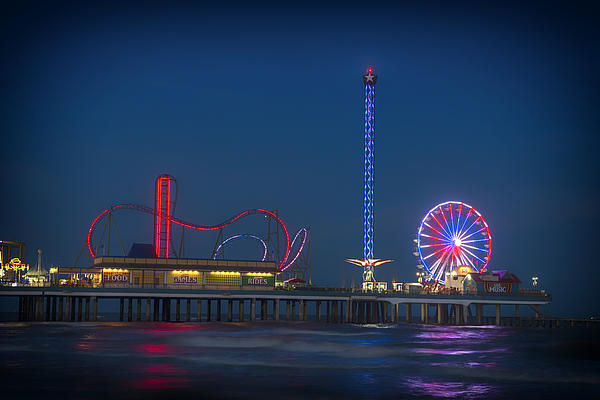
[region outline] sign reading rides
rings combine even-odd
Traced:
[[[274,276],[269,274],[264,275],[242,275],[242,286],[274,286]]]

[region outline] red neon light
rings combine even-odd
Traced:
[[[92,223],[88,232],[87,240],[87,244],[88,250],[93,259],[94,258],[96,257],[95,253],[92,248],[91,243],[92,236],[95,226],[101,217],[108,212],[118,208],[124,207],[127,205],[117,205],[109,208],[105,210],[96,217]]]
[[[278,267],[279,271],[283,266],[285,261],[289,255],[290,249],[289,234],[287,228],[281,219],[273,212],[263,209],[251,209],[243,212],[226,222],[222,224],[214,226],[201,226],[187,223],[178,219],[170,217],[170,219],[173,223],[192,229],[204,231],[208,231],[217,230],[227,226],[234,222],[243,216],[252,213],[257,212],[269,215],[276,219],[279,224],[283,229],[286,237],[286,249],[285,254],[280,263]]]
[[[165,252],[164,256],[165,258],[169,258],[169,249],[170,227],[171,223],[170,218],[170,212],[171,208],[170,199],[170,186],[171,180],[167,178],[167,189],[166,194],[167,192],[166,215],[167,213],[165,220],[166,229],[165,242]]]
[[[432,216],[434,219],[438,224],[443,231],[444,229],[444,228],[434,215],[432,213]],[[437,232],[443,236],[445,236],[445,235],[439,232],[439,231],[435,231]]]
[[[232,218],[221,224],[212,226],[203,226],[188,223],[176,218],[171,215],[171,180],[174,180],[170,176],[166,175],[157,177],[155,192],[155,206],[154,210],[148,207],[132,204],[121,204],[113,206],[99,214],[93,221],[89,229],[87,237],[87,243],[88,251],[92,258],[96,257],[95,251],[92,247],[92,237],[96,226],[102,217],[110,211],[120,208],[130,209],[143,212],[154,215],[155,219],[154,228],[154,239],[155,253],[158,258],[163,257],[168,258],[170,245],[171,223],[177,224],[181,226],[196,230],[207,231],[217,230],[226,227],[244,216],[255,213],[260,213],[268,215],[276,219],[277,223],[282,227],[285,234],[286,247],[284,255],[280,261],[277,269],[281,270],[290,254],[290,240],[289,233],[285,225],[275,212],[264,209],[253,209],[244,211]],[[165,250],[161,252],[163,242]],[[162,210],[166,204],[166,210]],[[165,196],[164,202],[162,196]]]
[[[160,216],[161,202],[160,193],[161,183],[161,179],[159,176],[156,181],[155,202],[155,229],[154,233],[155,243],[155,254],[158,259],[160,256],[160,224],[161,220]]]

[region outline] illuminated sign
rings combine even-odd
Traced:
[[[245,274],[242,278],[242,286],[274,286],[274,277],[270,274],[261,275],[253,274]]]
[[[3,270],[4,269],[11,270],[29,270],[29,264],[23,264],[20,259],[15,257],[11,259],[9,263],[7,264],[2,265]]]
[[[168,276],[168,283],[173,284],[202,284],[202,276],[199,271],[191,270],[173,270]]]
[[[471,267],[467,266],[460,266],[458,269],[458,274],[461,275],[467,275],[467,274],[475,272]]]
[[[173,283],[198,284],[198,276],[181,275],[179,276],[174,276],[173,279]]]
[[[105,282],[112,283],[122,283],[124,284],[129,283],[129,272],[127,271],[110,271],[110,272],[105,270],[104,272],[103,270],[103,279]]]
[[[498,282],[487,282],[484,284],[485,292],[490,293],[500,294],[505,293],[512,293],[512,284],[510,283]]]

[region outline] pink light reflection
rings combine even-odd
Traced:
[[[188,386],[190,381],[189,379],[176,377],[154,377],[152,378],[146,378],[135,381],[132,384],[133,387],[137,389],[142,389],[157,390],[177,388]]]
[[[425,381],[419,378],[408,378],[405,380],[407,385],[411,390],[411,394],[414,396],[421,396],[425,395],[434,397],[447,398],[456,398],[467,399],[480,398],[490,394],[494,387],[484,384],[476,384],[456,382],[439,382]]]
[[[152,354],[157,354],[172,353],[172,349],[171,346],[164,344],[147,344],[141,346],[141,351],[145,353]]]
[[[504,348],[500,348],[485,350],[471,350],[449,349],[441,349],[421,348],[417,348],[413,350],[415,353],[428,354],[453,355],[477,354],[478,353],[507,353],[508,349]]]

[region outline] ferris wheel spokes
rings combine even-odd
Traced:
[[[475,271],[481,271],[487,266],[491,252],[491,236],[489,232],[489,228],[482,215],[472,207],[462,202],[451,201],[437,205],[428,212],[421,222],[417,237],[417,252],[420,263],[427,272],[431,279],[444,285],[446,276],[451,270],[460,266],[468,266]]]

